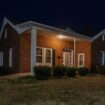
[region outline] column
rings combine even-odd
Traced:
[[[33,69],[36,63],[36,48],[37,34],[37,30],[33,27],[31,30],[31,75],[34,75],[34,71],[33,70],[35,69]]]
[[[76,38],[74,38],[74,67],[76,67]]]

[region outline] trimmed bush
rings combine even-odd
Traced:
[[[51,75],[51,68],[48,66],[35,66],[34,68],[34,72],[36,79],[40,80],[44,80],[48,79]]]
[[[77,68],[76,70],[76,68],[72,68],[68,67],[67,70],[67,76],[70,77],[75,77],[76,75]]]
[[[105,75],[105,65],[101,66],[103,65],[99,66],[97,66],[96,69],[97,73],[103,75]]]
[[[89,72],[88,68],[82,67],[83,68],[79,68],[77,69],[80,76],[86,76]]]
[[[10,74],[9,69],[8,69],[5,67],[0,67],[0,76],[6,75]]]
[[[64,66],[58,65],[60,66],[55,66],[53,69],[53,76],[58,78],[62,78],[60,77],[65,76],[66,70],[67,68]]]

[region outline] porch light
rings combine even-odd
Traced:
[[[61,39],[62,39],[66,36],[61,35],[56,36]]]

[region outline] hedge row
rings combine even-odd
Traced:
[[[101,65],[103,66],[97,66],[96,69],[97,74],[105,75],[105,65]]]
[[[51,75],[57,78],[60,78],[64,76],[73,77],[75,77],[77,73],[82,76],[86,76],[87,75],[89,70],[86,68],[74,68],[62,66],[57,66],[50,68],[52,67],[44,66],[35,66],[34,69],[34,73],[37,79],[41,80],[46,79],[47,79],[52,76],[50,75],[53,74]]]
[[[0,76],[11,74],[11,72],[9,68],[4,67],[0,67]]]

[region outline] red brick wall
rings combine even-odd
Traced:
[[[91,68],[91,42],[87,41],[77,41],[76,44],[76,62],[77,60],[76,64],[78,68],[78,53],[84,53],[85,54],[84,57],[85,61],[84,62],[84,66],[88,68]]]
[[[55,65],[62,65],[63,61],[62,57],[63,49],[68,48],[72,48],[73,50],[74,44],[72,39],[72,41],[68,40],[60,39],[56,37],[54,37],[54,34],[49,32],[42,31],[38,31],[37,36],[37,46],[39,47],[43,47],[55,49]],[[26,33],[25,31],[22,35],[21,33],[20,40],[20,71],[23,72],[29,72],[30,70],[30,64],[31,58],[30,60],[31,56],[30,57],[31,53],[31,34],[28,30]],[[90,68],[91,66],[91,43],[87,41],[77,41],[76,44],[76,60],[77,58],[77,54],[80,53],[85,53],[85,67],[86,67]],[[60,57],[60,59],[57,58]],[[77,66],[77,61],[76,64]]]
[[[100,51],[103,51],[101,50],[105,51],[105,41],[102,41],[102,36],[100,36],[100,37],[93,41],[92,44],[92,67],[93,71],[95,71],[96,65],[100,65],[99,62],[99,55]]]
[[[20,72],[30,72],[30,68],[31,58],[30,60],[31,56],[31,41],[30,37],[31,39],[31,34],[27,32],[25,32],[21,34],[20,39]]]
[[[2,35],[2,36],[0,40],[0,50],[3,51],[3,56],[4,60],[3,58],[4,67],[9,68],[11,70],[12,70],[13,73],[19,72],[19,65],[20,67],[19,62],[19,46],[20,44],[19,39],[19,35],[17,35],[16,31],[14,31],[12,27],[8,24],[7,24],[4,29],[5,30],[6,27],[7,29],[7,37],[5,40],[4,36],[4,30]],[[12,48],[13,50],[13,59],[12,57],[13,66],[11,69],[9,66],[9,49]]]
[[[73,50],[73,42],[71,42],[67,40],[60,39],[55,37],[50,37],[46,35],[50,35],[50,33],[45,32],[47,33],[43,33],[41,30],[39,33],[38,31],[37,42],[37,46],[39,47],[43,47],[55,49],[55,65],[61,65],[63,61],[62,57],[63,49],[68,48],[72,48]],[[60,59],[57,58],[60,56]]]

